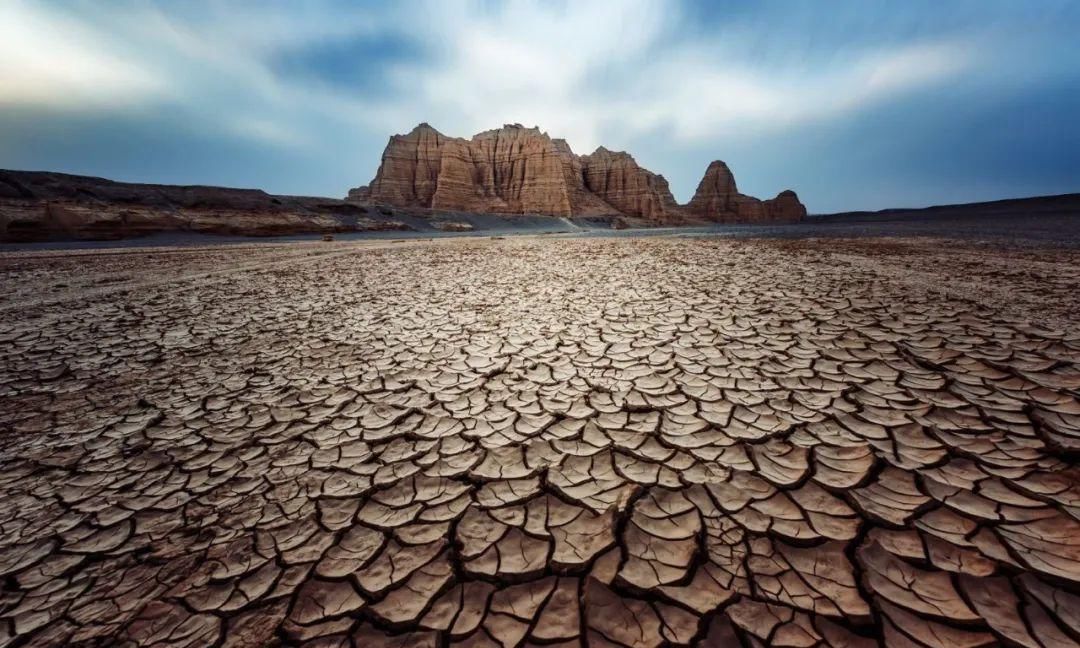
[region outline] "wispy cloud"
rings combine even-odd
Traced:
[[[932,113],[933,94],[965,86],[974,101],[988,94],[1023,94],[1039,77],[1073,79],[1080,50],[1070,25],[1080,24],[1075,4],[1047,0],[1038,12],[1012,2],[956,2],[943,9],[930,2],[886,8],[839,2],[825,15],[816,5],[754,6],[718,15],[714,4],[693,0],[576,0],[570,3],[541,0],[402,0],[393,2],[200,0],[178,3],[147,0],[0,0],[0,116],[22,119],[43,107],[50,115],[105,116],[114,121],[132,113],[145,123],[158,115],[182,137],[223,138],[256,156],[267,149],[307,161],[324,156],[356,185],[371,176],[387,136],[426,120],[450,135],[467,135],[511,121],[540,126],[584,153],[601,144],[632,150],[646,165],[663,158],[666,172],[689,151],[726,157],[729,150],[749,151],[861,119],[921,96]],[[675,168],[672,183],[680,193],[696,184],[702,160],[694,159],[692,171]]]
[[[978,62],[973,44],[958,39],[914,44],[887,50],[870,50],[853,53],[841,64],[812,70],[796,64],[785,69],[757,69],[751,65],[727,65],[716,61],[739,60],[736,56],[726,55],[723,47],[690,45],[670,59],[653,62],[645,71],[645,77],[650,79],[649,90],[620,104],[626,125],[634,129],[663,131],[684,142],[731,136],[760,136],[768,132],[872,108],[876,104],[959,77]]]
[[[288,11],[288,5],[252,6],[212,3],[183,13],[141,3],[79,11],[15,0],[0,8],[0,103],[37,104],[72,110],[115,109],[155,102],[178,104],[203,115],[208,126],[282,145],[302,145],[305,133],[328,118],[373,129],[393,130],[427,119],[455,134],[467,134],[508,121],[541,125],[583,150],[597,146],[604,135],[662,131],[682,140],[718,136],[734,130],[775,128],[851,110],[958,74],[973,59],[960,42],[915,44],[893,51],[860,51],[833,65],[784,71],[760,68],[741,51],[737,33],[724,39],[680,38],[684,18],[674,4],[658,0],[626,0],[614,14],[610,3],[591,0],[568,3],[517,1],[494,7],[488,3],[446,2],[361,13],[327,5],[304,11]],[[305,79],[274,74],[272,57],[330,38],[365,38],[379,29],[408,34],[417,47],[431,51],[420,63],[390,64],[377,72],[387,79],[389,97],[361,95],[346,88],[328,88]]]
[[[730,32],[721,37],[684,37],[685,18],[672,3],[653,0],[628,0],[616,17],[607,2],[544,3],[516,2],[491,10],[455,8],[421,24],[425,41],[439,44],[432,63],[400,67],[393,76],[394,83],[409,89],[389,112],[399,119],[404,115],[437,120],[462,135],[509,120],[540,125],[569,139],[578,149],[592,149],[606,136],[627,138],[646,132],[662,132],[682,141],[717,137],[736,132],[760,132],[857,110],[900,94],[949,80],[976,62],[973,44],[957,39],[912,44],[890,49],[862,48],[826,65],[794,60],[788,66],[762,66],[744,49],[744,35]]]
[[[18,0],[0,4],[0,106],[67,108],[84,110],[119,109],[149,100],[161,100],[169,96],[170,90],[165,82],[149,69],[101,46],[102,35],[73,18],[41,10]]]

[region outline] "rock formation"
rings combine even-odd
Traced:
[[[423,122],[406,135],[396,135],[390,138],[375,178],[367,189],[359,188],[350,192],[350,198],[366,196],[372,201],[403,207],[423,207],[440,210],[491,213],[533,213],[568,216],[572,213],[564,170],[564,154],[546,133],[516,125],[481,133],[468,140],[446,137]]]
[[[546,132],[516,124],[483,132],[468,139],[447,137],[424,122],[405,135],[391,136],[372,184],[350,190],[345,200],[294,196],[277,196],[253,189],[127,183],[58,173],[0,170],[0,241],[35,241],[55,238],[112,239],[174,231],[262,236],[395,229],[445,230],[444,223],[467,223],[474,228],[528,225],[531,218],[538,227],[566,227],[565,217],[581,217],[590,226],[623,228],[725,222],[798,222],[807,212],[793,191],[785,191],[765,202],[738,192],[732,174],[723,161],[710,164],[692,200],[686,206],[677,204],[664,177],[640,166],[630,154],[599,147],[592,154],[576,155],[565,140],[551,138]]]
[[[778,194],[776,198],[764,201],[767,220],[778,222],[798,222],[805,218],[807,214],[806,208],[799,200],[796,193],[791,190],[786,190]]]
[[[676,202],[664,177],[639,166],[631,155],[600,147],[589,155],[575,155],[565,140],[552,138],[538,129],[515,124],[477,134],[470,140],[446,137],[424,122],[405,135],[391,136],[372,184],[349,191],[348,201],[437,210],[485,213],[620,217],[642,225],[674,225],[692,222],[796,222],[806,214],[795,193],[787,190],[771,200],[763,201],[738,193],[730,169],[720,160],[710,164],[692,201],[683,207]]]
[[[718,220],[718,215],[723,214],[737,215],[739,202],[745,197],[738,193],[734,177],[730,170],[724,162],[718,160],[710,163],[693,197],[686,207],[687,211],[695,216],[711,220]]]
[[[733,175],[727,165],[722,161],[716,160],[709,165],[693,197],[685,208],[689,215],[696,218],[713,222],[734,223],[779,222],[798,222],[806,216],[806,210],[793,190],[785,190],[773,199],[762,201],[756,198],[739,193]]]
[[[656,224],[678,224],[683,220],[679,207],[671,193],[667,181],[660,175],[655,174],[639,166],[630,154],[623,152],[614,152],[600,146],[592,155],[582,156],[584,185],[591,191],[625,215],[641,218]]]
[[[585,183],[585,169],[584,156],[575,155],[567,142],[563,139],[552,139],[562,162],[564,183],[565,181],[572,214],[576,216],[622,216],[621,212],[588,188]]]

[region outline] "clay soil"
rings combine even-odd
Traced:
[[[1076,646],[1080,633],[1080,253],[1073,246],[923,237],[781,239],[516,237],[1,253],[0,267],[0,646],[540,646]]]

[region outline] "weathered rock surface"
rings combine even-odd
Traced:
[[[368,187],[360,187],[349,192],[349,201],[435,209],[517,214],[533,213],[560,216],[620,216],[640,225],[675,225],[696,222],[796,222],[806,213],[793,192],[785,192],[772,201],[763,201],[738,193],[730,169],[721,161],[711,163],[691,203],[681,207],[674,198],[664,177],[640,166],[630,154],[600,147],[589,155],[575,155],[565,140],[552,138],[538,129],[514,124],[477,134],[470,140],[446,137],[424,122],[405,135],[393,135],[388,142],[376,177]]]
[[[566,185],[572,213],[581,216],[601,216],[606,215],[621,216],[624,214],[588,188],[585,182],[585,164],[582,156],[575,155],[567,142],[562,139],[552,139],[562,161],[563,175]]]
[[[736,222],[747,223],[770,222],[797,222],[806,217],[806,210],[793,190],[785,190],[773,199],[763,201],[743,194],[738,191],[734,177],[727,165],[722,161],[716,160],[709,165],[692,199],[685,207],[691,217],[714,222]]]
[[[611,227],[620,214],[609,206],[602,205],[574,222],[552,215],[493,214],[467,210],[439,210],[417,207],[401,207],[372,203],[370,187],[354,188],[346,200],[323,198],[274,195],[256,190],[198,186],[176,186],[124,183],[98,178],[55,173],[0,170],[0,243],[21,243],[54,240],[113,240],[167,233],[189,233],[241,236],[265,236],[342,233],[379,230],[448,231],[488,230],[493,231],[549,232]]]
[[[665,178],[639,166],[630,154],[623,152],[615,152],[600,146],[593,154],[582,157],[585,187],[626,215],[645,219],[658,224],[678,224],[682,222],[683,216]]]
[[[536,128],[528,129],[516,125],[477,134],[468,144],[463,141],[450,147],[450,153],[460,147],[470,154],[473,172],[473,190],[481,196],[480,205],[492,204],[496,211],[502,210],[512,213],[542,213],[560,216],[571,216],[569,199],[563,175],[562,157],[551,139]],[[441,185],[435,201],[436,208],[451,209],[466,209],[478,203],[464,196],[459,200],[453,191],[444,191]],[[458,171],[464,178],[467,169],[463,168]],[[450,156],[450,160],[464,159]]]
[[[393,135],[384,151],[378,172],[370,185],[370,197],[378,201],[403,206],[417,206],[430,207],[436,190],[442,162],[442,149],[446,138],[424,122],[405,135]]]
[[[481,133],[468,140],[446,137],[423,122],[407,134],[392,136],[386,148],[379,169],[367,192],[367,197],[374,202],[398,206],[494,213],[535,213],[569,217],[572,213],[564,170],[564,155],[550,137],[536,129],[513,125]],[[358,198],[366,192],[354,190]]]

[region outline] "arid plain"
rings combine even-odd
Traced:
[[[120,645],[159,646],[661,646],[1076,646],[1080,636],[1080,253],[1076,246],[1002,239],[907,237],[757,239],[516,237],[0,252],[0,646]]]

